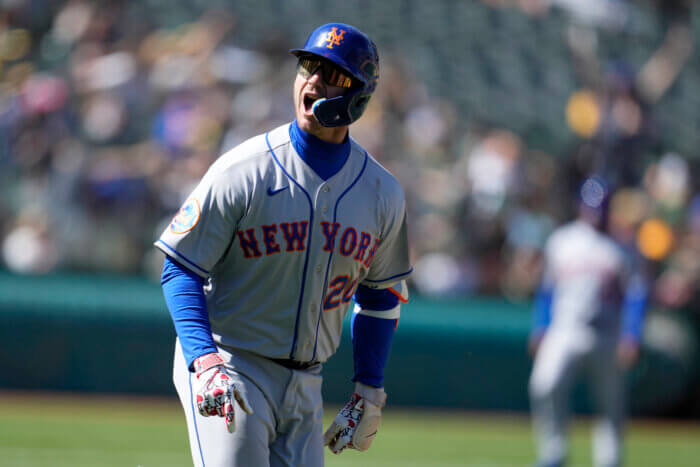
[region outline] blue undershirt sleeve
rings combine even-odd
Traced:
[[[378,387],[383,387],[384,371],[390,351],[394,333],[399,319],[380,318],[356,312],[352,315],[351,328],[351,334],[353,346],[354,366],[355,371],[353,381],[358,381],[369,386]],[[355,300],[362,310],[381,311],[389,310],[396,307],[399,302],[398,297],[387,289],[376,290],[360,285],[355,295]]]
[[[166,303],[170,312],[188,367],[192,370],[192,362],[198,357],[211,352],[218,352],[212,337],[203,288],[203,281],[200,276],[166,256],[161,277],[161,283]]]
[[[536,293],[534,301],[534,308],[532,328],[532,335],[539,335],[544,333],[548,327],[551,321],[551,309],[554,290],[550,287],[544,284],[539,287]]]
[[[639,274],[631,279],[625,291],[625,295],[623,305],[623,316],[622,333],[625,338],[631,339],[637,342],[641,339],[644,318],[648,300],[648,287],[644,279]]]

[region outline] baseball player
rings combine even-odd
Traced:
[[[537,437],[538,467],[563,466],[567,452],[566,430],[567,404],[574,381],[582,370],[587,370],[601,416],[594,430],[594,465],[601,467],[619,466],[621,462],[623,403],[623,370],[637,361],[643,319],[647,298],[647,288],[641,274],[625,251],[606,232],[607,207],[611,191],[601,179],[591,176],[581,186],[579,216],[576,220],[559,228],[552,233],[545,246],[545,273],[535,302],[534,327],[531,337],[531,350],[536,355],[529,385],[535,432]]]
[[[412,271],[408,256],[404,194],[397,180],[349,136],[349,125],[361,116],[379,80],[378,56],[375,44],[361,31],[344,23],[323,24],[311,33],[304,47],[289,51],[299,59],[293,90],[296,120],[246,141],[218,158],[155,244],[166,254],[162,277],[164,295],[178,335],[174,361],[174,382],[186,416],[193,462],[199,466],[322,466],[324,444],[337,454],[347,448],[367,450],[376,435],[385,401],[383,374],[402,303],[409,299],[404,280]],[[355,299],[352,326],[355,386],[349,400],[324,435],[322,426],[321,365],[338,349],[343,319]]]

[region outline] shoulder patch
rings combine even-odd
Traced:
[[[200,206],[196,198],[189,198],[183,205],[173,219],[170,225],[171,232],[177,234],[183,234],[190,231],[198,223],[200,216]]]

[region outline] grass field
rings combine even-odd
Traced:
[[[184,421],[179,404],[175,399],[106,398],[94,396],[0,393],[0,465],[4,467],[123,466],[138,467],[191,466]],[[533,451],[528,418],[521,416],[504,416],[453,411],[414,411],[386,409],[381,431],[368,453],[345,452],[338,456],[328,453],[326,465],[330,467],[354,466],[403,467],[431,466],[510,467],[532,465]],[[700,424],[636,421],[629,426],[626,450],[627,466],[654,467],[679,467],[700,465]],[[572,466],[590,466],[588,422],[576,422],[573,432]],[[329,408],[326,415],[334,415],[335,409]]]

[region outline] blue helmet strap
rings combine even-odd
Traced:
[[[312,110],[314,115],[321,125],[325,127],[333,127],[349,125],[360,116],[370,97],[362,93],[363,89],[357,89],[344,95],[328,99],[324,98],[317,100],[313,105]]]

